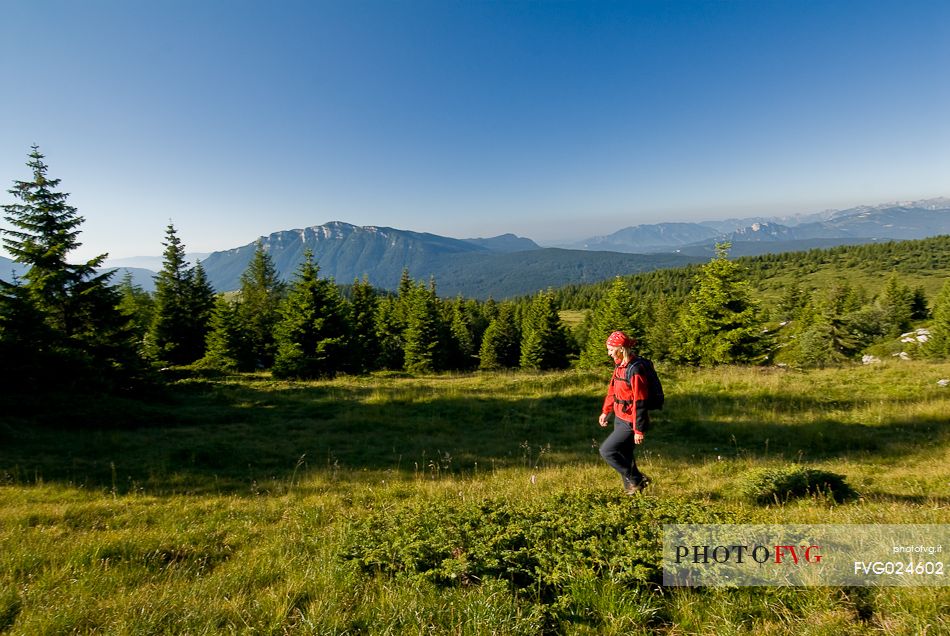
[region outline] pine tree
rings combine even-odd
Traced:
[[[578,362],[579,367],[590,369],[598,369],[611,364],[605,350],[605,342],[610,333],[620,330],[631,336],[641,340],[640,347],[645,346],[643,330],[640,323],[636,304],[627,284],[622,278],[616,277],[592,314],[591,325],[587,335],[587,340]]]
[[[920,285],[913,290],[911,304],[911,320],[923,320],[929,317],[930,314],[925,291]]]
[[[545,370],[567,368],[569,363],[568,354],[568,335],[558,313],[558,309],[551,291],[543,291],[535,296],[528,310],[522,325],[521,367],[526,369]]]
[[[439,370],[442,366],[442,348],[446,345],[441,337],[444,324],[440,315],[439,302],[432,286],[426,287],[420,284],[415,286],[409,295],[410,300],[406,324],[404,352],[406,371],[424,373]]]
[[[17,282],[0,286],[0,391],[17,392],[62,382],[56,377],[61,371],[62,354],[56,345],[61,341],[48,324],[42,311],[37,307],[29,290]]]
[[[470,369],[476,367],[477,360],[476,356],[477,352],[472,324],[462,298],[458,297],[448,308],[450,314],[448,318],[451,349],[449,357],[451,368]]]
[[[377,319],[379,300],[377,292],[364,276],[364,280],[354,280],[350,297],[350,311],[351,333],[349,350],[350,368],[357,373],[367,372],[379,368],[380,363],[377,342]]]
[[[202,366],[229,371],[239,371],[252,369],[254,365],[253,359],[249,358],[250,348],[246,341],[246,332],[241,322],[238,306],[221,296],[216,302],[210,322],[208,335],[206,339],[205,354],[200,362]]]
[[[666,294],[660,293],[650,305],[648,313],[649,318],[644,320],[645,345],[639,349],[643,354],[660,360],[668,360],[674,358],[678,347],[677,335],[675,327],[679,320],[679,315],[677,309]]]
[[[189,364],[202,358],[205,353],[205,345],[214,304],[214,292],[200,263],[193,267],[189,266],[186,260],[185,249],[172,223],[167,226],[162,269],[156,277],[155,305],[154,316],[149,335],[149,348],[156,359],[169,364],[179,365]]]
[[[4,229],[4,245],[15,261],[30,267],[24,276],[25,286],[37,306],[53,329],[69,337],[79,328],[76,317],[76,304],[82,300],[75,292],[76,287],[84,282],[106,287],[111,273],[97,274],[96,270],[107,257],[104,253],[82,264],[72,264],[67,261],[68,253],[81,246],[78,238],[83,220],[76,208],[67,204],[68,194],[55,191],[62,180],[47,178],[48,165],[35,145],[27,165],[33,170],[33,181],[15,181],[14,189],[7,191],[23,203],[3,205],[6,221],[16,229]]]
[[[137,341],[142,344],[154,317],[154,300],[150,294],[144,290],[140,285],[134,284],[131,273],[126,271],[118,287],[120,299],[118,307],[121,312],[129,318]]]
[[[950,358],[950,280],[946,280],[935,300],[932,312],[933,318],[930,328],[930,336],[925,346],[925,350],[929,356],[942,359]]]
[[[286,285],[280,280],[271,255],[265,250],[262,242],[258,240],[252,260],[241,277],[239,313],[239,321],[246,333],[246,343],[250,348],[250,354],[255,366],[268,369],[272,366],[276,352],[275,329],[280,317],[279,308],[286,291]]]
[[[113,272],[97,273],[107,254],[102,254],[82,264],[69,264],[67,254],[81,245],[78,239],[83,219],[74,207],[67,205],[68,194],[56,192],[60,180],[47,178],[48,169],[38,148],[34,145],[27,165],[33,170],[33,181],[16,181],[10,192],[20,203],[4,205],[5,219],[14,229],[4,229],[4,245],[17,262],[29,266],[22,283],[2,283],[5,338],[34,337],[35,355],[18,348],[17,357],[4,360],[7,365],[34,368],[40,358],[57,371],[46,378],[53,384],[107,388],[124,388],[141,379],[144,369],[129,321],[118,309],[119,295],[109,282]],[[28,318],[42,322],[43,326],[27,327],[23,321]]]
[[[520,350],[521,334],[515,319],[514,307],[509,303],[502,303],[497,309],[496,317],[491,321],[484,334],[479,352],[480,368],[486,370],[518,367],[520,362]]]
[[[215,307],[215,292],[208,279],[202,264],[198,262],[190,271],[187,301],[192,323],[189,342],[188,346],[191,352],[190,357],[195,360],[202,358],[205,354],[206,342],[210,327],[211,318]]]
[[[376,330],[377,353],[375,359],[376,364],[379,368],[391,370],[402,370],[405,365],[405,333],[406,325],[400,299],[392,297],[384,297],[377,302]]]
[[[273,368],[273,376],[281,378],[310,378],[331,377],[346,367],[346,348],[349,330],[344,303],[338,288],[333,281],[319,278],[319,268],[314,261],[312,252],[308,249],[282,306],[281,318],[276,331],[277,351]]]
[[[685,310],[681,316],[680,329],[683,345],[679,356],[683,361],[708,366],[719,364],[746,363],[758,360],[761,355],[761,324],[756,314],[757,307],[740,266],[727,258],[730,244],[717,244],[717,256],[701,268],[695,287],[689,296]]]
[[[785,289],[777,307],[778,315],[778,319],[784,322],[795,320],[798,314],[808,301],[808,294],[801,287],[797,281],[793,280]]]
[[[887,318],[890,336],[896,336],[906,331],[910,328],[914,312],[914,294],[907,285],[902,284],[897,274],[893,273],[888,278],[877,300],[878,306],[884,311]]]

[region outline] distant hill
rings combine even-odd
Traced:
[[[663,223],[650,225],[640,225],[623,229],[607,236],[594,237],[576,245],[577,249],[602,250],[635,253],[669,252],[681,247],[708,241],[720,236],[720,231],[697,223]]]
[[[770,253],[892,240],[920,239],[950,233],[950,199],[940,198],[904,203],[862,207],[804,215],[768,218],[763,217],[694,223],[666,223],[628,227],[607,236],[591,238],[574,246],[580,249],[604,249],[632,253],[650,253],[676,251],[691,255],[712,253],[715,243],[727,241],[733,243],[732,254],[737,256]]]
[[[465,239],[463,240],[477,246],[482,247],[494,252],[514,252],[541,249],[539,245],[530,239],[521,237],[509,233],[491,238],[485,238]]]
[[[152,292],[155,290],[155,280],[156,272],[150,269],[131,267],[121,267],[117,268],[107,267],[106,270],[111,270],[115,272],[111,279],[111,283],[114,285],[120,284],[127,271],[132,277],[131,281],[134,286],[139,286],[143,291]]]
[[[107,258],[104,264],[106,268],[115,268],[135,270],[137,269],[146,270],[157,272],[163,268],[163,256],[159,255],[157,256],[140,256],[121,258]],[[206,258],[211,252],[190,252],[185,254],[185,260],[189,263],[194,264]]]
[[[126,271],[132,274],[132,281],[134,285],[138,285],[145,291],[153,292],[155,287],[154,280],[155,272],[149,269],[130,267],[106,267],[105,270],[111,270],[116,272],[111,279],[111,284],[118,284],[122,279]],[[6,257],[0,256],[0,280],[11,282],[15,277],[22,277],[28,269],[26,267]]]
[[[0,256],[0,280],[11,282],[16,277],[21,277],[26,272],[26,268],[22,265],[6,257]]]
[[[491,239],[457,239],[384,227],[360,227],[340,222],[332,222],[324,225],[275,233],[259,239],[283,278],[291,278],[301,262],[307,249],[311,250],[323,276],[333,278],[343,285],[365,276],[375,286],[385,289],[396,289],[404,269],[416,280],[435,279],[440,294],[484,298],[491,296],[498,298],[533,293],[540,289],[572,283],[591,282],[621,275],[686,264],[699,259],[685,255],[638,255],[538,247],[533,241],[508,235]],[[256,249],[256,242],[237,248],[211,254],[202,264],[213,286],[220,292],[236,289]],[[518,246],[530,248],[515,252]]]

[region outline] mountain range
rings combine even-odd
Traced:
[[[950,199],[942,198],[781,217],[761,217],[692,223],[664,223],[627,227],[611,234],[560,247],[542,247],[530,239],[509,234],[490,238],[460,239],[377,226],[360,227],[338,221],[310,227],[272,233],[244,246],[208,254],[189,254],[190,260],[200,259],[211,283],[218,292],[237,289],[259,241],[272,258],[278,273],[287,280],[291,278],[309,249],[322,273],[343,285],[364,277],[381,289],[396,289],[404,269],[416,280],[435,279],[440,295],[498,299],[535,292],[544,288],[604,280],[611,277],[705,261],[714,253],[716,243],[731,242],[731,256],[755,255],[878,241],[916,239],[950,233]],[[155,271],[161,267],[161,257],[143,257],[108,262],[113,269],[131,272],[133,282],[151,291]],[[11,280],[10,274],[22,275],[22,267],[0,256],[0,279]]]
[[[731,255],[737,256],[802,250],[848,244],[855,244],[886,240],[909,240],[950,233],[950,198],[937,198],[926,200],[870,206],[783,217],[764,217],[690,223],[666,223],[628,227],[609,235],[591,238],[568,246],[578,249],[591,249],[633,253],[675,252],[692,255],[708,255],[714,252],[715,243],[728,242],[732,244]]]

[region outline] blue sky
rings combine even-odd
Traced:
[[[494,2],[402,1],[391,2],[0,0],[0,178],[3,204],[13,180],[30,177],[25,158],[35,142],[85,220],[80,257],[109,252],[112,257],[160,254],[166,225],[172,220],[189,251],[210,251],[243,245],[272,232],[338,220],[468,238],[512,232],[550,245],[605,234],[636,224],[806,212],[950,194],[950,2],[940,1]]]

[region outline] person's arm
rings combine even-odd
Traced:
[[[601,427],[606,427],[608,424],[610,415],[613,413],[614,405],[613,384],[613,380],[608,387],[607,393],[602,407],[602,411],[598,421]]]

